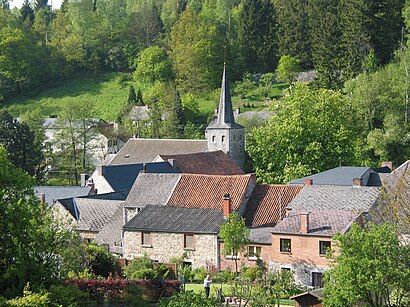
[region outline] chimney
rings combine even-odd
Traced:
[[[91,194],[96,194],[97,189],[96,191],[95,186],[95,185],[92,178],[89,178],[87,181],[86,186],[91,187]]]
[[[103,176],[103,166],[102,165],[98,165],[97,164],[96,169],[99,175]]]
[[[393,163],[391,162],[382,162],[381,165],[382,169],[384,167],[388,167],[390,170],[391,172],[393,169]]]
[[[90,177],[86,174],[80,174],[80,179],[81,177],[80,183],[81,181],[81,187],[85,187],[88,179]]]
[[[142,171],[143,173],[147,173],[148,171],[147,170],[147,166],[144,162],[143,165]]]
[[[302,213],[300,216],[300,233],[305,234],[307,234],[309,230],[309,213]]]
[[[174,169],[178,168],[176,166],[176,160],[174,159],[168,159],[168,162],[172,167]]]
[[[218,114],[219,112],[219,107],[216,107],[215,112],[215,114]]]
[[[236,115],[239,115],[240,114],[240,110],[239,106],[236,110]]]
[[[313,185],[313,179],[309,178],[308,178],[304,180],[304,185]]]
[[[355,186],[363,186],[363,179],[361,178],[354,178],[352,183],[354,187]]]
[[[231,200],[230,195],[231,194],[227,193],[225,195],[224,193],[223,207],[223,211],[224,217],[228,217],[230,215],[231,209]]]
[[[38,193],[38,198],[43,205],[45,202],[45,193]]]

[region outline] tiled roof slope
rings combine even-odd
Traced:
[[[108,193],[91,195],[83,196],[79,198],[82,198],[96,199],[113,200],[126,200],[127,197],[130,191],[131,190],[121,190],[117,191]]]
[[[140,173],[133,186],[126,200],[127,204],[131,206],[142,207],[148,204],[161,205],[165,205],[176,185],[182,174],[170,174],[148,173]]]
[[[120,150],[117,154],[107,165],[142,163],[152,162],[157,156],[162,154],[167,155],[182,154],[199,152],[203,152],[207,150],[207,140],[194,140],[172,139],[148,139],[130,138],[127,142]]]
[[[75,198],[74,201],[76,205],[79,214],[78,227],[77,229],[81,231],[100,231],[103,227],[109,223],[115,211],[124,201],[110,200],[93,199],[79,198]]]
[[[352,211],[330,210],[309,210],[308,212],[304,210],[292,210],[289,215],[277,224],[273,229],[273,233],[300,234],[300,226],[301,220],[300,218],[302,213],[309,213],[309,228],[308,235],[328,236],[332,237],[338,232],[342,232],[355,220],[358,215]]]
[[[288,184],[304,184],[304,179],[312,179],[314,185],[332,185],[353,186],[353,179],[358,178],[363,178],[363,186],[381,186],[381,181],[377,172],[372,169],[368,167],[361,167],[341,166],[315,174],[289,182]]]
[[[258,184],[256,185],[246,209],[245,216],[246,225],[250,227],[275,226],[280,217],[282,211],[282,216],[285,216],[285,208],[300,191],[303,187],[299,186]]]
[[[89,194],[92,188],[88,186],[80,187],[82,186],[35,186],[34,190],[36,194],[43,193],[45,194],[45,201],[48,205],[52,205],[56,200],[60,199],[64,199],[74,197],[84,196]]]
[[[375,187],[330,186],[319,186],[311,185],[313,186],[306,185],[289,204],[287,208],[291,209],[314,210],[314,209],[321,210],[333,210],[358,211],[367,211],[374,205],[378,198],[379,193],[379,189]]]
[[[224,194],[229,193],[231,198],[231,206],[232,210],[238,210],[245,199],[249,191],[249,186],[254,185],[255,178],[253,174],[224,176],[215,175],[182,174],[167,204],[169,206],[173,206],[191,208],[202,208],[223,209],[223,202]]]
[[[176,168],[183,173],[199,174],[218,175],[240,175],[244,174],[241,168],[233,161],[222,151],[214,151],[210,152],[203,152],[190,154],[174,155],[159,155],[165,161],[170,159],[174,159],[176,164]]]
[[[224,222],[223,214],[222,210],[190,208],[164,207],[162,206],[148,205],[135,216],[124,226],[124,230],[139,230],[165,232],[188,233],[197,233],[216,234],[219,232],[219,228]]]

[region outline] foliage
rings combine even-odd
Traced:
[[[64,284],[66,285],[52,285],[49,290],[49,297],[51,301],[55,304],[59,306],[70,306],[74,307],[77,306],[81,306],[86,300],[87,302],[88,297],[87,293],[82,292],[76,285],[70,285]]]
[[[156,46],[145,48],[141,53],[140,53],[136,62],[136,70],[134,75],[137,80],[141,80],[145,82],[153,82],[157,81],[166,82],[170,80],[173,76],[172,67],[170,61],[166,52],[163,48]]]
[[[131,84],[129,87],[128,100],[127,100],[129,105],[136,105],[137,103],[137,95],[136,95],[134,86]],[[139,93],[141,94],[140,91]]]
[[[291,56],[287,55],[283,55],[279,60],[278,66],[276,70],[277,79],[281,81],[286,82],[290,84],[295,81],[298,74],[301,71],[300,62],[299,60]]]
[[[202,282],[205,278],[207,274],[206,270],[204,268],[200,267],[193,270],[192,271],[192,279],[193,281]]]
[[[255,87],[255,83],[252,79],[252,75],[251,74],[246,72],[246,73],[243,74],[243,76],[242,80],[237,82],[234,87],[234,93],[239,94],[241,98],[246,98],[249,92]]]
[[[267,73],[262,75],[259,81],[259,87],[262,94],[265,100],[268,98],[270,92],[273,85],[273,81],[274,75],[273,73]]]
[[[274,114],[265,125],[252,130],[247,139],[247,148],[258,178],[261,182],[282,183],[343,164],[350,165],[354,162],[354,144],[355,136],[351,127],[347,101],[340,93],[327,90],[314,90],[307,85],[297,83],[291,89],[290,95],[278,103],[273,110]]]
[[[186,291],[177,294],[169,298],[165,298],[160,301],[158,305],[160,307],[166,307],[164,306],[171,307],[212,307],[216,306],[220,303],[216,299],[212,298],[205,299],[204,295],[196,293],[192,291]]]
[[[116,258],[102,246],[99,246],[90,244],[85,246],[86,260],[86,267],[89,267],[90,269],[95,275],[100,276],[107,277],[112,274],[117,274],[118,270],[116,263]]]
[[[377,225],[369,223],[362,228],[355,224],[351,228],[349,232],[343,235],[339,234],[335,237],[339,242],[340,253],[335,259],[335,264],[325,276],[325,294],[324,303],[328,306],[349,306],[360,302],[374,306],[390,305],[403,306],[407,304],[401,300],[410,293],[409,283],[410,273],[409,248],[401,243],[394,229],[388,224]]]
[[[39,180],[43,177],[43,160],[44,158],[42,150],[42,144],[35,139],[35,135],[28,125],[25,123],[20,123],[10,115],[7,111],[1,110],[0,113],[0,144],[2,144],[7,151],[8,157],[13,163],[15,166],[22,169]]]
[[[107,292],[110,293],[110,302],[120,302],[125,300],[123,299],[131,299],[129,296],[133,293],[138,295],[143,294],[143,300],[152,301],[158,301],[160,297],[169,297],[179,290],[180,286],[179,281],[173,280],[166,280],[160,281],[156,280],[136,279],[131,280],[131,279],[110,278],[108,279],[75,279],[67,280],[65,284],[72,285],[76,285],[81,291],[86,293],[89,295],[90,299],[99,302],[103,302]],[[143,291],[136,291],[134,290],[139,288]]]
[[[140,258],[135,258],[130,265],[124,268],[124,275],[128,278],[138,279],[159,280],[163,280],[167,278],[169,271],[164,265],[162,265],[155,269],[152,262],[147,254],[144,254],[144,256]]]
[[[246,246],[248,243],[249,229],[246,227],[244,219],[236,212],[232,212],[229,216],[227,220],[220,228],[219,236],[224,242],[224,246],[223,251],[225,255],[232,255],[235,262],[235,272],[238,273],[238,267],[237,263],[238,257],[235,257],[244,251]]]
[[[27,284],[23,291],[23,296],[18,298],[12,299],[7,301],[7,306],[24,307],[45,307],[50,306],[51,300],[50,302],[49,293],[33,293],[29,288],[29,284]]]

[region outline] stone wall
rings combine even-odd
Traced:
[[[130,259],[142,257],[146,252],[152,260],[156,260],[160,262],[169,262],[171,257],[181,257],[185,251],[184,246],[184,234],[180,233],[167,233],[151,232],[151,246],[142,246],[141,232],[137,231],[124,231],[123,244],[123,252],[125,258]],[[191,250],[186,249],[188,257],[185,261],[192,263],[192,268],[205,267],[212,265],[216,266],[218,264],[217,253],[217,235],[198,234],[194,234],[195,248]]]

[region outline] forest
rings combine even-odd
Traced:
[[[233,95],[246,99],[255,88],[261,89],[260,104],[272,115],[266,120],[240,122],[247,128],[247,151],[250,156],[248,170],[255,171],[260,182],[279,183],[341,165],[376,166],[383,161],[391,161],[398,165],[408,159],[410,151],[409,107],[410,57],[407,40],[410,23],[410,4],[404,0],[103,0],[64,0],[60,9],[53,10],[47,0],[25,1],[20,9],[11,9],[7,0],[0,0],[0,106],[7,108],[11,101],[34,90],[51,87],[88,74],[99,76],[120,71],[129,90],[129,97],[114,117],[127,129],[125,116],[131,105],[143,102],[150,105],[152,114],[168,113],[167,118],[142,136],[149,137],[201,137],[201,124],[206,126],[207,116],[198,122],[196,118],[204,100],[213,100],[216,107],[223,62],[227,64]],[[299,72],[312,72],[314,80],[298,82]],[[278,97],[272,94],[272,89],[281,82],[286,84],[285,89]]]

